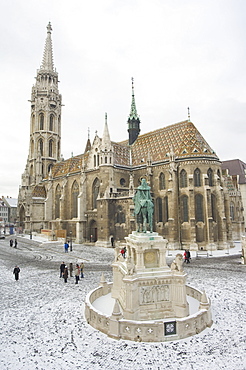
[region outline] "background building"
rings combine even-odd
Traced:
[[[37,74],[36,83],[32,89],[31,106],[29,154],[19,193],[18,210],[20,225],[26,233],[43,229],[50,230],[52,235],[73,237],[77,242],[92,241],[102,246],[111,246],[110,240],[122,241],[136,227],[135,223],[133,199],[134,193],[142,178],[146,179],[152,190],[153,201],[155,206],[154,221],[154,230],[167,238],[169,248],[211,249],[226,248],[232,243],[233,237],[238,239],[244,227],[241,198],[239,193],[237,201],[240,206],[238,219],[232,222],[230,214],[230,195],[222,174],[221,163],[216,154],[198,131],[188,115],[187,120],[147,133],[140,135],[140,122],[135,103],[134,86],[132,80],[132,98],[128,126],[128,140],[116,143],[111,141],[106,114],[103,133],[101,137],[96,134],[92,142],[88,139],[84,153],[63,161],[60,154],[61,128],[61,96],[58,89],[58,75],[54,68],[51,35],[51,24],[47,28],[47,35],[42,65]]]
[[[225,178],[229,176],[233,185],[234,190],[231,187],[231,193],[234,192],[234,198],[236,193],[239,198],[241,197],[242,202],[243,206],[243,211],[244,221],[246,218],[246,163],[238,159],[222,161],[222,170]],[[240,210],[241,204],[240,199],[234,199],[231,196],[231,205],[230,203],[231,215],[232,220],[234,223],[241,214]]]

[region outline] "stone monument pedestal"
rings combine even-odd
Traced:
[[[189,309],[186,297],[186,275],[183,270],[182,265],[182,256],[179,264],[170,270],[166,263],[166,249],[167,241],[155,232],[140,233],[135,231],[126,238],[126,258],[124,259],[120,254],[116,254],[116,259],[113,263],[113,277],[112,298],[118,300],[125,319],[134,320],[153,320],[174,317],[182,318],[189,315]]]
[[[107,283],[103,274],[100,282],[100,286],[89,293],[86,298],[85,305],[85,317],[88,323],[98,330],[115,339],[122,339],[136,341],[161,342],[180,339],[197,334],[212,325],[211,304],[205,293],[186,285],[186,275],[183,270],[183,256],[178,254],[169,268],[166,263],[166,249],[167,241],[154,232],[134,232],[126,238],[126,250],[125,259],[120,252],[120,247],[115,247],[115,259],[113,263],[113,283]],[[188,299],[190,303],[190,313]]]

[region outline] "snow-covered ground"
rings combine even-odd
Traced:
[[[198,335],[181,341],[162,343],[138,343],[127,341],[114,341],[87,324],[83,316],[84,300],[87,293],[98,285],[103,270],[107,281],[112,281],[112,273],[109,267],[115,252],[111,249],[99,248],[92,246],[73,245],[73,251],[65,254],[61,243],[44,243],[35,246],[32,240],[26,246],[19,240],[18,249],[10,248],[7,240],[0,240],[0,266],[1,270],[0,289],[1,294],[0,309],[1,314],[0,327],[0,369],[35,369],[39,370],[62,369],[117,369],[153,370],[162,369],[224,369],[241,370],[246,369],[246,299],[245,285],[246,267],[240,263],[240,244],[229,251],[212,252],[213,257],[221,255],[225,258],[201,257],[197,260],[193,252],[191,264],[184,267],[188,274],[187,283],[198,289],[205,289],[212,302],[214,325]],[[69,278],[67,285],[59,276],[59,265],[63,260],[67,263],[85,261],[84,279],[80,280],[77,286],[74,282],[74,278]],[[16,282],[13,275],[13,270],[15,263],[21,267],[20,280]],[[168,251],[173,255],[166,258],[169,264],[176,252]]]

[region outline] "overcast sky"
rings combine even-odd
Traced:
[[[36,71],[41,65],[47,31],[46,26],[50,20],[53,29],[52,34],[54,63],[59,75],[59,90],[63,97],[61,151],[65,159],[84,152],[89,128],[92,141],[96,130],[102,136],[106,111],[111,140],[118,141],[127,139],[127,123],[131,101],[131,77],[134,77],[136,105],[141,122],[141,134],[187,119],[187,107],[190,107],[191,120],[217,154],[221,160],[238,158],[245,161],[246,117],[246,75],[245,71],[246,49],[246,1],[242,0],[68,0],[1,0],[0,45],[1,55],[0,82],[1,131],[0,160],[0,195],[17,197],[22,174],[25,168],[29,148],[31,87],[35,82]]]

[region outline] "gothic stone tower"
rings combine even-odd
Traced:
[[[19,196],[19,214],[21,226],[26,229],[32,229],[27,224],[34,216],[33,201],[33,197],[38,198],[45,198],[44,187],[40,188],[42,194],[35,194],[39,196],[34,196],[33,192],[35,187],[38,193],[38,185],[49,173],[51,168],[60,158],[61,124],[61,113],[62,99],[58,89],[58,74],[54,68],[51,32],[52,30],[50,22],[47,27],[47,34],[41,68],[37,71],[36,82],[32,88],[31,99],[30,136],[29,153],[25,170],[22,176],[22,183]],[[41,220],[43,216],[42,206],[40,206],[38,212],[35,211],[37,217]]]
[[[28,163],[28,171],[30,175],[29,184],[38,184],[43,178],[47,176],[51,167],[60,157],[61,123],[61,96],[58,89],[58,74],[54,68],[51,35],[51,24],[49,23],[47,27],[47,35],[43,59],[41,67],[37,72],[36,83],[32,88],[31,101],[30,143]]]

